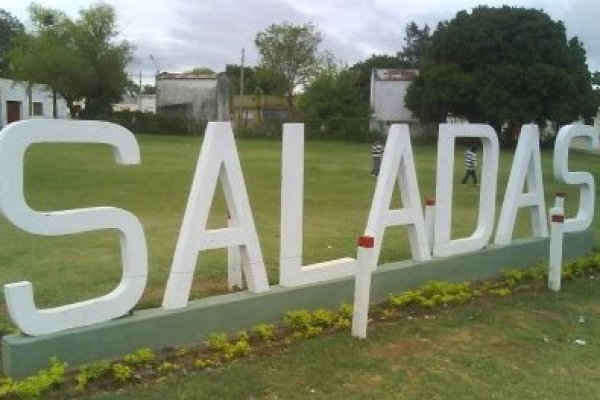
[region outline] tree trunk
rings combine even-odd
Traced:
[[[288,92],[287,96],[286,94],[287,104],[288,102],[289,118],[291,119],[294,117],[295,113],[293,102],[293,96],[292,92]]]

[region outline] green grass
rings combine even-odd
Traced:
[[[324,336],[294,344],[283,354],[277,356],[242,359],[216,370],[175,374],[159,382],[129,387],[118,393],[119,399],[258,399],[412,399],[595,399],[600,389],[600,383],[597,378],[600,353],[600,323],[597,296],[600,286],[598,278],[566,282],[561,293],[551,293],[544,289],[530,290],[506,298],[479,299],[469,305],[438,309],[430,314],[382,322],[370,327],[367,341],[354,340],[347,332]],[[115,392],[79,397],[90,400],[107,400],[115,397]],[[585,345],[576,345],[575,340],[585,340]]]
[[[31,207],[38,210],[56,210],[94,206],[116,206],[132,211],[143,223],[148,241],[150,269],[148,285],[140,307],[158,306],[161,302],[200,147],[200,140],[196,138],[149,136],[138,136],[142,154],[142,165],[127,167],[116,165],[109,148],[95,145],[37,145],[27,153],[25,174],[26,198]],[[114,232],[106,231],[57,237],[40,237],[21,232],[0,218],[0,283],[29,280],[33,283],[37,307],[51,307],[101,295],[114,288],[121,276],[118,237]],[[370,148],[368,144],[353,144],[338,142],[307,142],[306,147],[304,242],[304,264],[355,255],[355,240],[364,230],[375,184],[370,175]],[[278,281],[280,174],[281,143],[276,141],[240,140],[238,146],[251,205],[271,283]],[[192,297],[197,298],[226,292],[226,250],[213,250],[199,255]],[[454,194],[453,237],[472,233],[475,225],[478,189],[472,186],[457,186]],[[436,147],[432,146],[415,146],[417,169],[422,198],[434,196]],[[411,257],[404,228],[387,230],[380,262],[390,262]],[[598,181],[600,169],[598,156],[572,153],[570,169],[592,171]],[[512,159],[512,152],[501,152],[497,206],[499,212]],[[543,159],[547,206],[551,205],[556,186],[551,175],[551,152],[543,152]],[[226,214],[223,198],[219,193],[212,209],[210,227],[225,226]],[[517,226],[518,236],[529,236],[529,219],[523,212]],[[573,189],[566,188],[569,195],[566,207],[571,214],[579,200]],[[457,151],[455,181],[462,176],[462,151]],[[9,324],[4,307],[0,312],[0,329],[6,329]],[[394,204],[400,204],[397,195]]]

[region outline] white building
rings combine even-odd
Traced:
[[[53,118],[53,100],[52,91],[48,89],[45,85],[37,84],[33,84],[30,91],[27,82],[16,81],[0,78],[0,128],[1,128],[12,122],[25,119],[40,118]],[[58,118],[68,118],[70,114],[65,100],[59,96],[57,100],[57,114]]]
[[[119,111],[140,111],[144,113],[156,113],[156,95],[152,94],[143,94],[140,96],[124,96],[121,102],[113,105],[113,110],[118,112]]]
[[[418,70],[412,69],[373,69],[371,78],[370,101],[370,105],[373,112],[371,117],[370,126],[370,130],[378,130],[381,132],[387,132],[389,125],[393,123],[413,123],[417,122],[413,117],[412,113],[406,106],[404,101],[408,88],[418,75]]]

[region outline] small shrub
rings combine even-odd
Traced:
[[[241,331],[237,332],[237,336],[236,334],[238,340],[248,341],[249,340],[249,336],[247,331]]]
[[[317,309],[312,312],[310,316],[310,325],[314,326],[327,327],[333,326],[337,319],[337,314],[332,311],[324,309]]]
[[[123,382],[130,380],[133,376],[133,369],[129,366],[122,363],[115,363],[117,364],[112,365],[112,371],[113,375],[118,381]]]
[[[231,346],[232,350],[232,353],[234,357],[238,357],[247,356],[251,351],[251,347],[247,340],[240,340]]]
[[[338,312],[340,318],[348,319],[352,319],[353,315],[353,305],[345,303],[339,307]]]
[[[229,345],[229,341],[226,334],[224,333],[213,333],[208,336],[207,346],[213,351],[220,351],[227,347]]]
[[[296,332],[305,330],[310,326],[311,322],[311,313],[304,309],[289,311],[284,314],[284,322],[292,331]]]
[[[75,377],[76,387],[75,385],[76,390],[84,390],[89,382],[96,380],[100,378],[109,373],[111,369],[109,361],[102,361],[96,363],[88,364],[80,367]]]
[[[340,318],[335,322],[334,326],[336,329],[343,330],[349,329],[351,326],[351,320],[347,318]]]
[[[50,368],[41,370],[36,374],[21,380],[14,381],[10,379],[3,379],[0,388],[0,396],[12,398],[33,400],[41,399],[43,394],[52,388],[59,385],[63,382],[67,364],[60,362],[56,357],[50,358]]]
[[[123,357],[123,362],[128,365],[135,366],[140,366],[152,361],[156,360],[156,355],[152,349],[148,348],[142,348],[131,354],[128,354]]]
[[[273,324],[259,324],[259,325],[254,326],[253,331],[259,338],[265,342],[270,342],[274,340],[275,334],[275,328]]]

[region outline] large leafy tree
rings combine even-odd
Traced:
[[[11,42],[16,36],[24,31],[24,27],[20,21],[5,10],[0,9],[0,77],[6,76],[9,62],[8,53]]]
[[[280,96],[284,96],[286,92],[286,87],[282,77],[272,70],[259,66],[254,67],[244,67],[244,94],[253,95],[260,94]],[[241,66],[233,64],[227,64],[225,71],[226,75],[230,83],[233,94],[240,94],[241,70]]]
[[[321,35],[312,23],[296,25],[285,22],[281,24],[273,24],[264,31],[258,32],[255,39],[255,44],[259,52],[261,66],[274,72],[282,81],[285,88],[285,94],[291,112],[294,107],[294,91],[297,87],[306,85],[316,73],[322,63],[322,57],[318,49],[322,39]]]
[[[71,35],[72,23],[65,14],[59,11],[44,8],[37,5],[30,5],[29,12],[32,28],[31,32],[24,32],[15,39],[9,53],[10,59],[10,76],[16,79],[46,84],[53,90],[55,102],[54,114],[56,118],[56,93],[60,94],[66,101],[73,115],[74,113],[74,102],[83,98],[83,86],[91,73],[90,69],[81,56],[77,52]]]
[[[582,44],[575,38],[567,41],[564,24],[553,21],[544,11],[512,7],[493,8],[482,6],[469,12],[461,11],[451,21],[440,24],[432,36],[431,43],[421,66],[419,77],[408,90],[405,104],[423,121],[443,121],[449,113],[466,118],[473,122],[489,122],[499,131],[504,123],[509,122],[510,132],[517,132],[522,123],[533,121],[543,124],[547,120],[563,123],[582,117],[589,118],[597,111],[597,101],[592,91],[590,77]]]
[[[422,29],[413,21],[405,26],[404,46],[400,52],[398,52],[398,57],[401,61],[404,68],[419,68],[426,52],[430,45],[431,39],[431,33],[430,28],[426,23]]]
[[[347,138],[364,139],[368,131],[368,121],[370,113],[368,102],[363,101],[360,94],[360,88],[358,84],[359,74],[356,70],[329,68],[321,71],[299,99],[299,105],[304,120],[312,131],[322,132],[330,136]]]
[[[131,46],[126,41],[115,43],[116,32],[116,19],[114,9],[103,2],[86,9],[82,9],[77,20],[73,21],[60,11],[36,5],[30,6],[29,11],[32,27],[31,31],[21,35],[15,40],[10,52],[11,67],[11,75],[19,79],[47,84],[65,99],[74,117],[76,109],[74,101],[85,99],[85,115],[90,116],[100,116],[110,112],[112,104],[119,100],[129,85],[125,68],[131,58]]]
[[[132,45],[126,41],[115,42],[118,34],[116,22],[116,15],[113,7],[102,2],[81,11],[78,20],[74,22],[73,36],[76,50],[91,68],[92,76],[85,86],[84,98],[86,103],[85,111],[88,116],[104,115],[111,112],[113,102],[119,101],[128,83],[128,77],[125,69],[132,57]]]
[[[396,69],[419,68],[431,41],[431,33],[428,24],[421,28],[414,22],[410,22],[405,28],[404,44],[401,50],[395,56],[387,55],[373,55],[364,61],[359,62],[353,65],[351,69],[358,72],[358,84],[360,87],[360,94],[364,101],[369,101],[371,76],[373,69]]]

